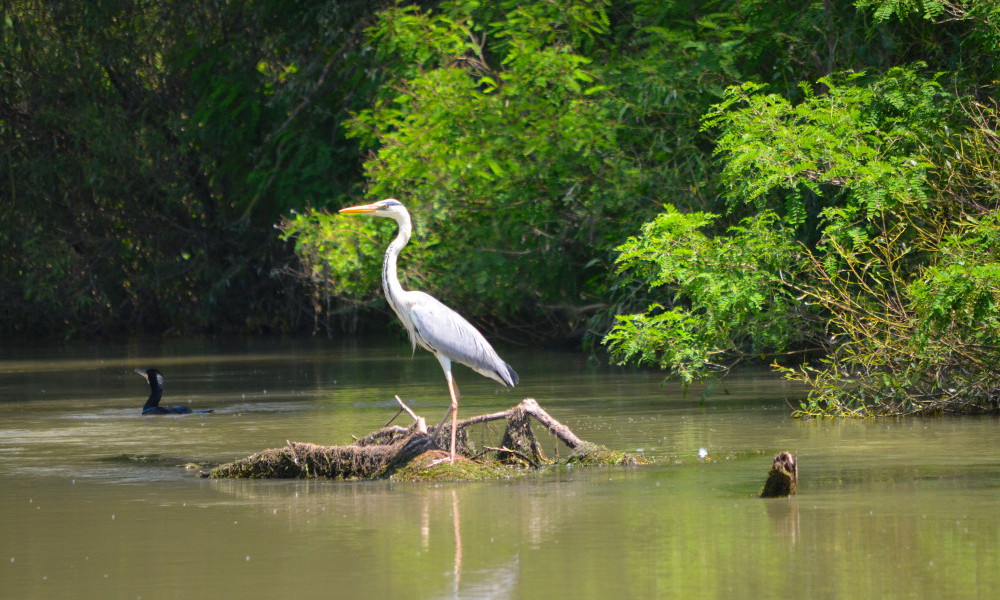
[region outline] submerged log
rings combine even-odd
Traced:
[[[797,462],[795,454],[783,451],[776,455],[773,461],[772,466],[760,495],[763,498],[783,497],[797,494]]]
[[[440,471],[446,466],[451,472],[445,479],[482,479],[509,475],[510,465],[528,465],[535,467],[553,462],[545,457],[531,429],[528,417],[532,417],[573,451],[567,461],[582,464],[644,464],[649,462],[641,457],[611,450],[580,439],[567,427],[553,418],[530,398],[505,411],[465,419],[458,422],[458,446],[455,466],[450,465],[447,452],[442,453],[450,439],[450,422],[431,427],[397,398],[403,412],[407,412],[415,423],[408,428],[387,425],[347,446],[328,446],[288,441],[284,447],[269,449],[215,468],[204,476],[214,478],[296,478],[375,479],[392,477],[406,470],[407,478],[440,479],[440,474],[429,475],[430,470]],[[500,447],[489,447],[477,454],[469,444],[466,429],[472,425],[505,419],[507,423]],[[495,461],[482,460],[487,453],[492,453]]]

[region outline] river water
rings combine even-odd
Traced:
[[[378,428],[395,415],[394,393],[434,423],[449,405],[443,378],[435,359],[395,338],[374,343],[323,340],[183,340],[0,348],[0,589],[4,598],[595,598],[995,598],[1000,579],[1000,420],[987,417],[798,421],[787,416],[802,394],[765,371],[746,371],[707,391],[661,384],[660,374],[597,366],[578,354],[502,349],[522,381],[511,391],[458,366],[462,416],[503,410],[530,396],[585,440],[647,455],[656,464],[639,468],[559,469],[541,476],[486,483],[429,484],[310,481],[219,481],[200,479],[191,463],[209,467],[293,440],[338,445]],[[762,500],[756,497],[776,451],[798,452],[801,493],[792,499]],[[216,409],[213,415],[140,417],[148,387],[134,368],[163,370],[167,382],[164,403]],[[548,453],[566,452],[546,437]]]

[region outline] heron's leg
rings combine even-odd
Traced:
[[[457,416],[459,393],[458,389],[453,377],[451,367],[451,362],[449,358],[441,354],[436,353],[435,356],[439,361],[444,372],[451,399],[451,405],[449,411],[446,412],[437,428],[436,432],[438,432],[446,421],[450,411],[452,419],[450,454],[450,460],[453,464],[456,452]]]
[[[451,397],[451,414],[452,418],[450,452],[450,460],[453,465],[456,453],[457,429],[457,422],[458,400],[459,394],[457,386],[449,369],[446,373],[446,377]]]

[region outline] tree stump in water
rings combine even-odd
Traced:
[[[797,464],[796,455],[783,451],[776,455],[773,461],[772,466],[759,497],[766,498],[782,497],[797,494]]]
[[[529,418],[523,407],[519,405],[509,411],[506,428],[500,444],[500,448],[496,449],[498,460],[504,463],[513,464],[526,462],[532,466],[536,466],[541,463],[549,462],[543,453],[540,445],[531,430]]]
[[[450,465],[443,440],[450,440],[450,422],[437,427],[427,427],[425,419],[415,414],[397,396],[402,412],[406,411],[415,422],[410,427],[386,426],[346,446],[328,446],[288,441],[284,447],[265,450],[240,460],[217,467],[204,476],[215,478],[297,478],[372,479],[387,478],[405,471],[414,479],[487,479],[509,475],[510,464],[527,464],[534,467],[552,463],[541,453],[541,448],[531,429],[528,417],[533,417],[553,435],[573,450],[569,460],[584,464],[647,464],[647,460],[641,457],[611,450],[579,439],[571,430],[554,419],[532,399],[526,399],[511,409],[497,413],[482,415],[459,421],[455,466]],[[508,420],[501,446],[476,454],[470,446],[465,429],[469,426],[502,419]],[[498,461],[469,460],[483,456],[487,452],[494,452]],[[447,465],[448,475],[427,475],[428,470],[441,471]]]

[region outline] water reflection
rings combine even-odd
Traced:
[[[799,540],[800,524],[798,497],[793,496],[786,498],[777,498],[767,499],[762,501],[772,522],[775,532],[781,537],[786,539],[793,548]]]
[[[453,579],[453,597],[460,598],[462,565],[462,552],[461,519],[457,492],[451,489],[455,552]]]

